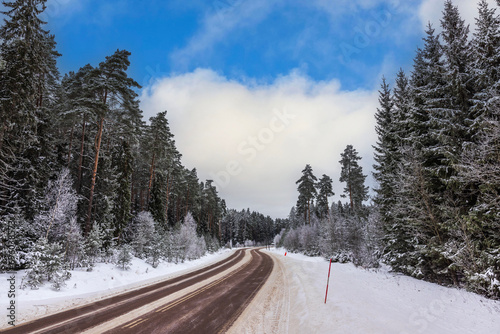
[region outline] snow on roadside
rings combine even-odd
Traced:
[[[48,282],[37,290],[32,290],[28,288],[20,289],[19,287],[25,271],[21,271],[16,274],[15,304],[16,308],[16,324],[31,320],[72,307],[85,304],[112,295],[139,287],[193,270],[221,260],[230,255],[231,250],[223,249],[213,254],[208,254],[199,259],[178,264],[162,262],[158,267],[154,268],[143,260],[134,257],[129,270],[122,270],[114,264],[98,263],[91,272],[81,269],[71,271],[72,277],[66,281],[66,286],[59,291],[55,291]],[[0,310],[6,310],[10,301],[8,297],[9,283],[8,279],[11,275],[3,273],[0,277]],[[7,311],[0,311],[0,328],[7,327]]]
[[[283,263],[289,287],[290,311],[286,333],[364,333],[403,334],[425,333],[448,334],[500,333],[500,303],[463,290],[449,288],[388,272],[387,267],[376,271],[357,268],[351,264],[332,263],[330,282],[327,303],[324,304],[325,293],[328,270],[328,261],[318,257],[309,257],[299,254],[285,253],[284,249],[272,249],[273,257]]]

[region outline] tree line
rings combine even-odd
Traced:
[[[466,287],[492,297],[500,297],[500,200],[500,126],[500,19],[495,8],[490,8],[485,0],[479,2],[475,30],[472,35],[457,9],[450,0],[445,2],[441,23],[442,32],[438,34],[429,22],[422,47],[417,49],[412,71],[408,76],[402,69],[397,75],[393,90],[383,78],[379,98],[380,106],[376,113],[378,141],[375,146],[375,177],[379,184],[375,200],[384,229],[384,257],[394,269],[412,276],[446,284]]]
[[[156,265],[161,258],[171,261],[189,259],[218,248],[223,236],[222,220],[227,209],[212,180],[200,181],[196,170],[183,167],[165,111],[144,122],[137,94],[140,85],[128,75],[130,52],[121,49],[106,57],[96,66],[88,64],[76,71],[61,75],[57,67],[57,59],[61,56],[57,51],[55,37],[46,29],[41,17],[46,7],[46,0],[28,1],[3,1],[5,19],[0,28],[0,225],[0,270],[30,269],[30,279],[34,287],[42,281],[60,281],[64,270],[80,266],[92,267],[95,262],[121,258],[122,263],[133,254],[146,259]]]
[[[319,182],[308,164],[298,182],[299,199],[289,216],[289,227],[281,232],[276,241],[290,249],[376,267],[380,261],[389,264],[393,270],[418,278],[442,284],[463,287],[493,298],[500,298],[500,48],[500,18],[496,8],[490,8],[486,0],[479,0],[475,31],[471,34],[457,7],[446,0],[440,25],[443,31],[438,34],[429,22],[422,47],[417,49],[410,75],[402,70],[398,72],[393,89],[383,77],[379,94],[379,106],[375,114],[378,139],[374,146],[375,154],[374,177],[377,182],[372,205],[366,207],[362,204],[367,194],[363,185],[364,177],[356,161],[360,159],[349,145],[342,155],[342,168],[340,181],[345,182],[344,196],[350,198],[348,203],[332,204],[329,211],[324,199],[333,194],[331,183],[325,175]]]

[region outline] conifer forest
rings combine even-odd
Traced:
[[[22,284],[34,288],[47,283],[59,288],[75,268],[92,268],[97,262],[114,262],[125,270],[132,256],[144,259],[155,268],[161,261],[178,262],[194,259],[223,247],[276,245],[294,252],[320,256],[369,268],[388,265],[393,271],[439,284],[464,288],[494,299],[500,298],[500,5],[493,9],[485,0],[479,1],[475,28],[468,27],[452,0],[445,1],[441,20],[428,24],[421,46],[415,50],[412,68],[400,71],[395,78],[384,78],[380,84],[378,105],[373,111],[378,139],[373,145],[375,163],[372,171],[364,171],[359,162],[363,158],[352,144],[342,152],[317,152],[336,156],[341,174],[315,176],[312,163],[297,171],[297,203],[291,203],[288,217],[275,219],[250,209],[228,209],[213,180],[200,180],[196,170],[184,167],[169,122],[168,110],[146,120],[140,107],[138,82],[127,74],[131,53],[124,49],[102,56],[100,64],[83,64],[75,72],[59,73],[57,37],[50,33],[41,17],[47,0],[3,1],[5,9],[0,35],[0,271],[27,270]],[[370,190],[366,183],[369,172],[377,184]],[[346,187],[334,190],[332,179],[338,180]],[[330,199],[336,192],[343,199],[332,203]]]

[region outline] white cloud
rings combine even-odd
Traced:
[[[297,71],[277,79],[271,84],[245,84],[229,80],[208,69],[198,69],[191,73],[163,78],[144,90],[141,107],[148,118],[163,110],[168,110],[168,117],[178,148],[183,155],[183,163],[189,168],[197,167],[200,179],[215,179],[222,197],[226,199],[229,207],[240,209],[248,207],[276,217],[284,217],[297,201],[296,182],[306,164],[311,164],[317,177],[326,174],[332,177],[337,200],[344,187],[338,181],[340,174],[340,154],[347,144],[352,144],[360,153],[365,175],[370,173],[372,162],[372,145],[375,141],[374,114],[377,103],[377,91],[342,91],[338,81],[314,82]]]
[[[82,9],[84,5],[82,1],[72,0],[48,0],[46,4],[46,10],[43,12],[42,17],[45,20],[52,22],[53,19],[57,17],[59,18],[64,17],[68,19],[67,17],[74,13],[78,12]]]
[[[421,22],[424,29],[427,27],[428,22],[432,23],[434,28],[439,31],[441,30],[440,21],[444,7],[444,1],[432,0],[423,0],[418,13]],[[479,0],[453,0],[454,6],[458,6],[461,16],[470,27],[471,32],[473,32],[475,28],[475,19],[478,15],[477,6]],[[496,0],[489,0],[487,1],[491,8],[497,8]]]

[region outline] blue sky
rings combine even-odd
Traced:
[[[306,164],[310,164],[316,176],[327,174],[333,179],[335,195],[329,200],[338,201],[345,187],[340,182],[340,155],[348,144],[353,145],[362,157],[361,164],[371,190],[376,186],[372,178],[373,146],[376,140],[374,115],[378,104],[378,89],[383,75],[391,82],[400,67],[409,73],[416,48],[421,45],[425,27],[430,20],[438,30],[444,0],[208,0],[154,0],[150,1],[114,0],[49,0],[45,18],[63,56],[58,60],[61,73],[77,70],[88,63],[96,65],[117,49],[126,49],[132,53],[129,74],[144,87],[139,93],[145,120],[161,111],[168,110],[168,118],[185,166],[189,168],[197,167],[200,180],[214,179],[220,194],[232,209],[248,208],[276,217],[285,217],[298,198],[295,182]],[[473,32],[476,0],[454,0]],[[487,0],[493,7],[496,0]]]
[[[344,89],[371,88],[379,82],[381,66],[388,61],[408,67],[422,35],[421,25],[415,17],[419,2],[413,6],[400,4],[396,1],[365,1],[365,5],[351,1],[284,1],[268,0],[164,1],[142,1],[120,0],[103,1],[83,0],[78,3],[71,0],[51,0],[46,13],[50,30],[56,35],[59,50],[63,55],[59,62],[62,72],[75,70],[89,62],[95,64],[118,48],[132,51],[130,75],[143,84],[150,78],[168,74],[189,72],[199,67],[209,68],[229,78],[238,80],[251,79],[260,82],[268,82],[297,68],[315,80],[328,80],[341,77]],[[403,39],[400,35],[401,28],[405,34]]]

